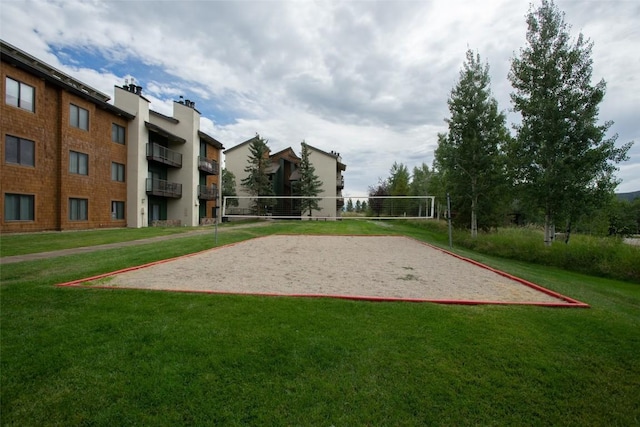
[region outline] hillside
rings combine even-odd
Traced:
[[[617,198],[621,200],[627,200],[632,201],[637,198],[640,197],[640,191],[633,191],[635,192],[620,193],[616,193]]]

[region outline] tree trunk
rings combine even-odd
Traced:
[[[545,227],[544,242],[545,246],[551,246],[553,239],[554,230],[553,225],[553,217],[551,213],[547,212],[545,215]]]
[[[477,215],[476,211],[477,203],[477,197],[473,197],[472,199],[471,212],[471,234],[472,238],[477,238]]]
[[[568,244],[569,242],[571,230],[571,220],[568,220],[567,225],[565,236],[565,244]]]

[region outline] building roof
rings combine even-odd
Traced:
[[[110,97],[94,88],[70,76],[14,46],[0,39],[0,44],[1,60],[17,67],[31,74],[41,78],[47,82],[71,93],[79,97],[95,104],[99,107],[112,113],[130,120],[136,117],[108,103]]]
[[[218,141],[214,138],[203,132],[199,130],[198,132],[198,136],[203,140],[210,145],[211,145],[218,149],[224,149],[224,148],[223,144]]]
[[[226,154],[243,146],[249,144],[255,140],[259,136],[255,136],[235,146],[230,148],[223,152],[225,154]]]
[[[162,136],[167,138],[170,142],[183,144],[186,143],[186,139],[173,134],[170,132],[154,124],[145,121],[145,125],[148,130],[156,133]]]
[[[282,158],[287,160],[293,163],[298,163],[301,159],[296,154],[294,150],[290,147],[289,147],[270,155],[270,158],[273,159]]]
[[[176,124],[180,123],[179,122],[179,120],[173,117],[168,116],[153,110],[149,110],[150,115],[153,115],[160,118],[173,123]]]
[[[333,152],[329,153],[323,150],[317,148],[310,145],[303,141],[302,145],[305,145],[310,148],[320,153],[333,158],[336,159],[337,164],[338,168],[342,171],[346,171],[346,164],[342,163],[341,160],[339,153],[335,153]]]

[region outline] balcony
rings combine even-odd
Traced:
[[[206,157],[200,156],[198,158],[198,169],[201,171],[206,173],[210,175],[217,175],[219,171],[218,161],[213,160]]]
[[[345,205],[344,198],[337,198],[336,201],[336,207],[339,209],[343,209],[341,208]]]
[[[337,189],[344,189],[344,177],[339,175],[337,177]]]
[[[160,179],[146,178],[146,194],[156,196],[171,198],[182,198],[182,184],[170,182]]]
[[[198,185],[198,198],[202,200],[217,200],[218,194],[218,192],[217,185],[212,185],[208,186],[204,185]]]
[[[155,143],[147,143],[146,150],[147,160],[157,162],[171,167],[182,168],[182,154],[167,148]]]

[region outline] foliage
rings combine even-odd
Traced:
[[[592,72],[591,43],[580,34],[574,44],[570,42],[568,28],[563,15],[552,2],[544,0],[537,10],[530,9],[527,19],[527,45],[512,62],[509,77],[515,91],[511,94],[514,110],[522,115],[522,123],[516,126],[519,136],[509,148],[510,166],[520,197],[545,213],[545,244],[552,244],[553,224],[562,218],[570,224],[581,213],[593,210],[604,203],[617,184],[614,176],[615,164],[625,160],[631,143],[615,148],[616,136],[604,138],[612,122],[598,125],[598,106],[604,97],[606,84],[603,79],[593,87],[591,83]]]
[[[377,186],[369,187],[369,191],[368,193],[370,197],[368,201],[369,210],[373,216],[380,216],[384,214],[385,201],[384,196],[390,195],[389,190],[389,186],[388,181],[384,180],[380,180]]]
[[[485,227],[496,224],[492,222],[495,210],[502,206],[500,202],[504,193],[506,179],[504,165],[505,161],[501,151],[502,146],[509,140],[508,131],[505,124],[505,115],[498,111],[497,101],[491,95],[488,64],[482,65],[479,54],[474,55],[469,49],[466,54],[466,60],[461,71],[459,80],[451,93],[448,103],[451,116],[448,120],[448,133],[438,135],[438,146],[435,152],[435,163],[441,174],[446,191],[450,193],[452,198],[452,210],[457,212],[457,220],[469,221],[472,238],[477,236],[478,227]]]
[[[300,202],[301,212],[307,212],[310,217],[314,210],[321,210],[318,204],[319,199],[315,197],[321,192],[323,183],[315,173],[315,168],[309,159],[310,151],[308,145],[303,141],[301,144],[302,148],[300,165],[299,166],[300,179],[296,187],[298,194],[304,197]]]
[[[222,172],[222,194],[223,198],[226,196],[237,196],[236,189],[235,191],[236,185],[235,175],[230,171],[223,167]],[[228,206],[238,206],[238,199],[234,198],[229,198],[226,202]]]
[[[268,172],[271,162],[269,155],[268,141],[263,139],[257,134],[249,145],[249,152],[248,165],[243,170],[249,174],[241,180],[241,184],[250,196],[274,196],[273,186],[269,178]],[[260,215],[274,203],[269,199],[262,198],[259,200],[255,200],[252,207],[255,212]]]

